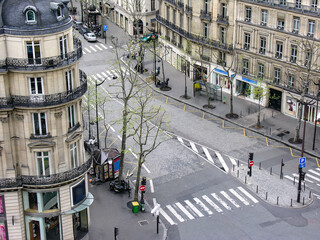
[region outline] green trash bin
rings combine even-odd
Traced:
[[[132,202],[132,212],[134,213],[138,213],[139,209],[139,203],[137,201],[133,201],[135,202]]]

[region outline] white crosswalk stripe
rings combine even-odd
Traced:
[[[191,147],[194,152],[198,153],[198,151],[194,143],[192,142],[190,142]]]
[[[318,176],[320,176],[320,171],[319,173],[311,169],[308,170],[308,171]]]
[[[107,74],[103,72],[100,73],[105,77],[108,78]]]
[[[91,51],[87,48],[85,48],[83,49],[89,53],[91,53]]]
[[[105,49],[108,49],[105,45],[101,44],[99,45]]]
[[[217,157],[221,163],[226,172],[229,172],[229,169],[224,160],[221,154],[217,151],[215,151]]]
[[[310,183],[314,183],[314,182],[305,177],[305,181]],[[299,178],[299,175],[295,173],[291,175],[294,175],[292,176]]]
[[[179,215],[176,211],[171,205],[168,205],[166,206],[168,209],[180,222],[184,222],[185,220],[180,216],[182,215]]]
[[[239,190],[243,193],[250,199],[255,203],[258,203],[259,201],[255,199],[252,195],[243,188],[242,187],[238,187]]]
[[[201,202],[201,200],[197,198],[193,198],[197,205],[198,205],[205,211],[210,215],[214,214],[213,213],[206,205],[205,207],[205,204]]]
[[[195,219],[192,214],[190,214],[187,210],[181,203],[177,202],[178,203],[175,203],[178,208],[191,220]]]
[[[230,209],[232,208],[215,193],[212,193],[211,195],[223,206],[228,210],[232,210]]]
[[[320,168],[316,168],[316,170],[320,172]]]
[[[82,52],[84,56],[85,54],[87,53],[83,51]]]
[[[240,200],[243,204],[248,205],[249,205],[249,202],[245,201],[247,200],[245,199],[233,189],[229,189],[230,192]]]
[[[101,79],[103,79],[103,77],[98,73],[97,72],[96,76]]]
[[[205,195],[201,197],[206,201],[207,201],[208,204],[213,207],[216,211],[220,213],[224,211],[223,210],[211,200],[208,196]]]
[[[97,52],[97,50],[92,46],[88,46],[95,52]]]
[[[314,179],[312,180],[320,181],[320,179],[319,178],[314,176],[310,174],[305,175],[309,178]]]
[[[193,211],[200,217],[204,217],[204,215],[192,204],[189,200],[185,200],[185,202],[192,210]]]
[[[237,163],[234,158],[230,157],[229,158],[230,160],[233,165],[237,165]]]
[[[221,194],[228,200],[236,207],[238,208],[241,206],[239,205],[238,205],[236,201],[229,196],[225,191],[220,191]]]
[[[183,138],[177,137],[177,139],[178,139],[180,143],[184,144],[183,140],[181,139]]]
[[[207,148],[203,147],[202,147],[205,154],[207,158],[210,162],[214,163],[214,162]]]
[[[96,80],[98,80],[98,78],[94,75],[91,76]]]
[[[94,47],[101,51],[103,50],[97,45],[94,46]]]
[[[160,214],[172,225],[176,225],[176,224],[168,214],[161,208],[160,209]]]

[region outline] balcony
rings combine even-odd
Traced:
[[[55,68],[69,65],[79,60],[82,56],[82,48],[80,39],[74,38],[74,48],[75,50],[64,55],[54,56],[55,57],[39,58],[34,59],[22,58],[7,58],[6,61],[5,67],[8,69],[21,70],[25,71],[44,70],[53,69]],[[0,69],[1,67],[1,61],[0,63]]]
[[[182,11],[184,11],[184,4],[183,3],[179,1],[177,4],[177,8]]]
[[[229,20],[228,16],[223,16],[225,15],[218,14],[217,21],[217,22],[222,24],[229,25]]]
[[[199,43],[209,47],[212,47],[217,49],[221,49],[225,51],[229,52],[233,51],[233,47],[232,45],[220,43],[219,41],[214,40],[196,35],[189,32],[179,27],[158,15],[157,14],[156,19],[157,21],[165,26],[171,30],[186,38],[191,41]],[[170,37],[166,36],[166,40],[170,41]]]
[[[60,184],[77,178],[88,171],[91,165],[92,160],[90,159],[82,165],[78,167],[71,170],[67,171],[61,173],[53,174],[47,177],[34,176],[30,176],[22,175],[21,177],[0,179],[0,189],[5,188],[12,188],[21,187],[24,185],[34,185],[32,186],[39,185],[37,186],[49,185]]]
[[[210,62],[211,60],[212,59],[208,56],[202,55],[200,55],[200,58],[205,61]]]
[[[167,2],[174,6],[177,6],[177,4],[176,0],[165,0],[165,2]]]
[[[192,11],[193,11],[192,7],[188,5],[185,5],[185,13],[191,15],[192,15]]]
[[[211,12],[205,11],[206,10],[201,10],[200,13],[200,18],[203,20],[207,21],[211,21]]]
[[[304,5],[300,4],[301,5],[296,5],[296,3],[289,3],[284,0],[240,0],[244,2],[255,3],[259,5],[262,5],[276,8],[280,9],[293,11],[296,12],[302,12],[311,15],[320,15],[320,8],[314,7],[308,5]]]
[[[5,98],[0,98],[0,109],[10,108],[17,107],[44,107],[63,104],[74,100],[84,95],[87,90],[87,77],[85,73],[80,70],[80,86],[70,91],[59,93],[47,95],[43,95],[36,99],[30,96],[11,95],[11,97]]]

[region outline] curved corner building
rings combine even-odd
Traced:
[[[67,5],[69,0],[0,0],[0,239],[79,239],[87,233],[90,221],[88,207],[92,203],[93,197],[88,191],[88,185],[87,172],[91,164],[90,160],[86,160],[83,145],[83,127],[81,123],[81,98],[87,90],[87,84],[86,75],[77,67],[82,54],[81,42],[73,36],[72,22]]]

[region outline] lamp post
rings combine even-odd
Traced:
[[[96,103],[96,126],[97,130],[96,128],[97,134],[97,146],[99,150],[100,148],[99,134],[98,113],[98,101],[97,90],[98,86],[99,86],[104,83],[106,79],[105,79],[99,83],[97,83],[97,78],[95,81],[95,87]]]
[[[187,95],[187,83],[186,79],[187,65],[186,59],[183,59],[184,64],[184,68],[185,82],[185,91],[184,95],[180,96],[185,99],[190,99],[191,97]]]
[[[316,96],[316,111],[315,120],[314,129],[313,144],[312,150],[315,150],[315,141],[316,137],[317,123],[318,119],[319,121],[318,116],[318,104],[320,92],[320,79],[318,83],[319,84],[315,84],[318,86],[318,92]]]

